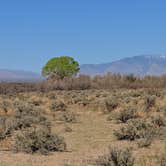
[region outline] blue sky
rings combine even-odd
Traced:
[[[0,7],[0,68],[11,69],[22,69],[40,72],[41,68],[47,61],[49,59],[56,56],[67,55],[72,56],[82,64],[87,63],[97,63],[110,62],[125,57],[146,54],[166,54],[166,0],[0,0]]]

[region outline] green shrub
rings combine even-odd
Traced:
[[[26,131],[21,132],[15,136],[15,141],[14,150],[17,152],[36,153],[47,154],[50,152],[59,151],[65,151],[66,149],[66,144],[63,138],[51,133],[47,128],[31,128]]]
[[[15,112],[13,116],[7,118],[3,118],[3,128],[1,128],[0,133],[0,139],[3,139],[11,135],[13,131],[18,130],[20,130],[31,127],[35,125],[37,126],[41,125],[43,126],[50,127],[50,123],[47,119],[47,118],[42,115],[43,110],[39,108],[33,106],[27,103],[21,102],[20,102],[16,104]]]
[[[127,122],[127,125],[123,126],[119,129],[118,130],[114,130],[114,134],[117,138],[119,140],[133,140],[137,139],[144,138],[145,135],[149,134],[153,136],[154,135],[154,131],[152,126],[150,126],[152,125],[143,120],[139,119],[132,119]]]
[[[33,126],[34,124],[39,125],[44,125],[49,126],[50,124],[50,123],[44,115],[43,116],[44,110],[39,107],[35,107],[32,105],[28,103],[20,102],[22,103],[20,103],[16,106],[16,110],[14,116],[15,123],[17,124],[17,128],[20,129]]]
[[[96,165],[101,166],[133,166],[134,164],[134,158],[133,158],[131,150],[127,149],[129,148],[123,149],[115,148],[114,146],[114,148],[110,148],[108,154],[107,154],[103,156],[99,156],[96,162]]]

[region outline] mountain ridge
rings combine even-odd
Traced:
[[[95,75],[99,74],[102,75],[107,73],[108,72],[123,74],[132,74],[140,76],[153,75],[157,75],[157,76],[161,75],[166,74],[166,55],[141,55],[139,56],[127,57],[119,60],[108,63],[98,64],[84,64],[79,68],[81,68],[80,73],[83,74]]]
[[[133,74],[139,76],[153,75],[158,76],[166,74],[166,55],[141,55],[139,56],[127,57],[116,61],[98,64],[86,64],[80,65],[80,74],[95,75],[103,75],[109,72],[123,75],[126,74]],[[0,82],[34,82],[43,80],[43,77],[39,74],[31,71],[17,70],[4,69],[0,69]]]
[[[33,82],[40,81],[42,78],[39,74],[31,71],[19,70],[4,69],[0,69],[0,82]]]

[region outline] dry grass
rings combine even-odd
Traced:
[[[13,153],[12,148],[14,141],[14,135],[18,133],[17,129],[11,132],[13,133],[0,141],[0,153],[1,157],[0,166],[6,166],[10,165],[15,166],[62,166],[66,165],[77,166],[93,165],[94,161],[101,155],[107,153],[108,147],[111,146],[117,146],[123,148],[130,148],[135,160],[135,164],[133,165],[140,166],[144,165],[151,166],[156,166],[158,163],[159,156],[164,153],[164,146],[166,139],[165,129],[166,107],[166,89],[151,91],[144,89],[139,89],[135,90],[131,89],[117,89],[115,90],[90,90],[56,91],[39,93],[35,92],[18,93],[17,95],[0,95],[0,103],[3,103],[0,108],[0,116],[8,119],[15,116],[16,110],[16,105],[18,101],[29,105],[39,111],[41,110],[39,118],[44,118],[51,123],[51,132],[63,137],[67,145],[67,151],[63,152],[52,152],[48,156],[37,154]],[[150,123],[159,134],[153,138],[151,144],[147,147],[140,148],[138,145],[139,140],[129,141],[131,140],[118,140],[114,135],[114,130],[118,130],[122,126],[126,125],[130,120],[139,118],[143,119]],[[126,108],[130,108],[138,116],[129,116],[129,111],[123,112]],[[110,110],[109,103],[115,103],[117,106]],[[27,127],[18,129],[20,133],[27,130]],[[155,101],[150,97],[155,95]],[[32,126],[40,125],[35,122]],[[115,120],[120,119],[119,123],[115,122]],[[125,119],[124,123],[122,123],[121,119]],[[111,99],[118,101],[110,102]],[[119,115],[116,118],[112,115]],[[111,120],[108,122],[108,115]],[[20,114],[24,118],[24,114]],[[37,114],[33,113],[32,116]],[[46,125],[42,123],[41,125]]]

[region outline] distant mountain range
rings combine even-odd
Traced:
[[[98,75],[96,74],[102,75],[108,73],[106,72],[125,74],[132,74],[140,76],[151,75],[157,75],[157,76],[161,75],[166,74],[166,55],[144,55],[142,56],[137,56],[125,58],[120,60],[109,63],[101,64],[87,64],[81,65],[81,69],[80,72],[81,74]]]
[[[0,69],[0,82],[34,82],[39,81],[43,78],[38,74],[33,72],[25,71],[10,70]]]
[[[82,74],[95,75],[99,74],[100,75],[106,74],[107,72],[125,74],[132,74],[140,76],[151,75],[157,75],[157,76],[161,75],[166,74],[166,55],[146,55],[142,56],[137,56],[125,58],[120,60],[108,63],[102,64],[85,64],[80,66],[80,73]],[[33,72],[25,71],[19,70],[21,71],[0,69],[0,82],[33,82],[40,81],[43,79],[41,75]]]

